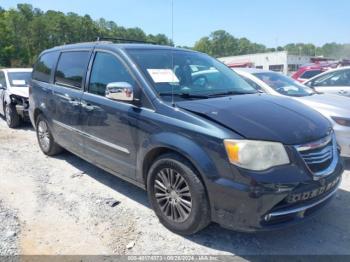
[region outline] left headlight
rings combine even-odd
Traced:
[[[268,169],[272,167],[291,163],[284,147],[281,143],[275,142],[262,141],[244,140],[237,140],[225,139],[224,143],[227,153],[229,160],[232,164],[236,165],[243,168],[255,171],[260,171]]]

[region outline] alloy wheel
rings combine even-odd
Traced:
[[[190,216],[192,208],[192,198],[191,194],[190,189],[186,181],[180,173],[175,170],[171,168],[164,168],[158,172],[155,179],[154,188],[155,197],[160,208],[164,215],[169,219],[176,222],[183,222]]]
[[[38,125],[38,136],[40,144],[42,147],[44,151],[48,151],[50,146],[50,136],[47,124],[45,121],[40,121]]]

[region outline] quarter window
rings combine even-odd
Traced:
[[[55,74],[55,84],[60,85],[67,87],[74,88],[78,88],[78,89],[82,88],[83,81],[89,60],[89,51],[74,51],[72,52],[63,52],[60,57]]]
[[[94,62],[91,73],[90,81],[89,86],[89,92],[96,95],[105,96],[106,87],[109,83],[118,82],[127,82],[133,86],[135,86],[135,82],[130,74],[121,61],[111,54],[102,52],[97,52],[95,57]]]
[[[56,62],[59,54],[58,52],[49,52],[51,53],[46,53],[41,56],[36,63],[34,67],[33,76],[32,74],[33,79],[44,82],[48,82],[50,81],[51,73]]]

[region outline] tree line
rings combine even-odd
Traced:
[[[49,10],[45,12],[28,4],[18,4],[16,9],[3,10],[0,6],[0,66],[9,67],[30,66],[35,60],[40,52],[44,50],[58,45],[96,40],[96,36],[113,37],[145,41],[166,45],[173,45],[173,42],[165,34],[156,34],[158,35],[146,34],[141,28],[128,28],[118,25],[114,22],[103,19],[94,20],[88,15],[81,16],[72,12],[65,14],[61,12]],[[297,43],[275,48],[268,48],[264,45],[252,42],[246,38],[236,38],[224,30],[218,30],[205,37],[198,40],[193,47],[186,47],[217,57],[286,50],[294,54],[340,58],[350,58],[350,44],[345,44],[329,43],[319,47],[312,44]]]
[[[292,54],[298,55],[317,56],[339,59],[350,59],[350,44],[327,43],[320,47],[310,43],[307,44],[303,43],[293,43],[273,48],[268,48],[262,44],[254,43],[245,38],[236,38],[224,30],[219,30],[212,33],[208,37],[204,37],[195,43],[194,48],[196,50],[207,53],[215,57],[219,57],[241,55],[255,53],[283,51],[287,51]]]
[[[45,12],[28,4],[18,4],[16,9],[3,10],[0,6],[0,66],[10,67],[29,66],[33,63],[40,52],[46,49],[59,45],[89,41],[95,41],[98,36],[109,37],[115,37],[152,42],[164,45],[172,45],[172,41],[164,34],[156,34],[158,35],[146,34],[141,28],[127,28],[118,25],[112,21],[107,21],[102,18],[94,22],[89,15],[81,16],[72,12],[65,14],[61,12],[49,10]]]

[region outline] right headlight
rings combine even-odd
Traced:
[[[286,151],[284,147],[281,143],[275,142],[262,141],[246,140],[239,140],[225,139],[224,143],[229,160],[233,164],[243,168],[255,171],[260,171],[268,169],[272,167],[291,163],[290,162]]]

